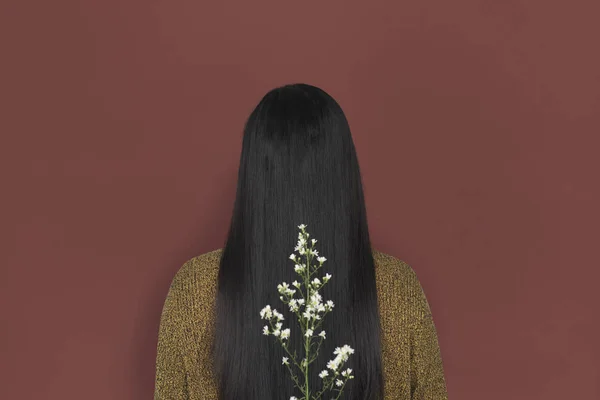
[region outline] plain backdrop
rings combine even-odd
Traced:
[[[157,333],[163,301],[174,273],[189,258],[223,246],[234,199],[243,123],[266,90],[285,83],[304,82],[322,87],[338,100],[349,118],[362,169],[373,246],[409,263],[418,274],[428,296],[438,330],[450,398],[466,400],[600,399],[600,336],[598,286],[600,98],[599,1],[456,0],[263,2],[259,1],[11,1],[2,3],[0,15],[0,203],[0,399],[145,400],[153,396]]]

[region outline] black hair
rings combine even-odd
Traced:
[[[303,349],[297,319],[280,300],[277,285],[284,281],[290,283],[298,278],[290,256],[297,242],[300,224],[306,224],[306,231],[318,241],[315,247],[320,255],[328,258],[319,272],[332,274],[331,281],[320,290],[324,300],[333,300],[336,308],[324,317],[322,328],[328,333],[316,361],[311,364],[309,371],[311,388],[320,390],[322,381],[318,374],[334,356],[334,349],[348,343],[355,351],[343,366],[353,368],[354,379],[347,382],[341,399],[381,399],[383,392],[380,327],[373,256],[370,241],[359,165],[348,122],[339,104],[323,90],[306,84],[294,84],[273,89],[265,95],[251,114],[245,125],[234,208],[227,239],[221,257],[217,291],[215,332],[212,355],[221,400],[264,400],[301,397],[300,391],[296,389],[281,358],[286,355],[276,338],[261,334],[266,321],[260,319],[259,311],[268,304],[284,314],[284,326],[292,329],[288,347],[296,350],[302,359]]]

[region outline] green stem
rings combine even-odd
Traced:
[[[305,378],[305,399],[310,400],[309,383],[309,356],[310,340],[310,336],[307,336],[305,340],[305,372],[304,370]],[[309,281],[310,271],[310,253],[306,253],[306,257],[305,280],[305,284],[307,297],[304,302],[308,302],[310,298],[310,285]],[[310,319],[306,317],[306,325],[305,332],[309,329]]]

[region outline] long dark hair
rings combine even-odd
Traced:
[[[320,290],[324,300],[334,300],[335,309],[324,318],[322,328],[328,333],[316,360],[309,368],[311,388],[321,390],[321,379],[318,374],[334,356],[334,348],[347,344],[356,350],[344,367],[352,367],[355,378],[346,385],[342,399],[382,399],[383,387],[380,329],[374,266],[358,160],[346,117],[337,102],[323,90],[306,84],[293,84],[274,89],[265,95],[248,119],[244,132],[235,203],[227,240],[221,258],[218,282],[215,329],[212,358],[222,400],[264,400],[288,398],[302,393],[295,389],[286,367],[282,365],[283,350],[274,337],[261,335],[266,321],[260,319],[259,311],[268,304],[284,314],[284,326],[292,329],[288,347],[297,350],[301,360],[303,353],[302,340],[296,318],[280,300],[277,285],[284,281],[290,283],[299,277],[289,256],[294,250],[298,237],[298,224],[306,224],[311,239],[316,237],[318,254],[327,258],[320,272],[333,274],[331,280]]]

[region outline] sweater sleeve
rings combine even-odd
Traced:
[[[157,350],[155,387],[154,400],[184,400],[188,399],[186,354],[189,347],[189,341],[186,332],[191,322],[189,313],[192,308],[189,303],[190,297],[186,290],[185,274],[186,266],[185,264],[175,276],[172,282],[163,307],[160,323]]]
[[[416,319],[413,328],[411,344],[411,398],[415,400],[447,400],[447,393],[441,356],[436,329],[433,320],[429,304],[420,283],[415,275],[414,293],[416,310],[415,311]]]

